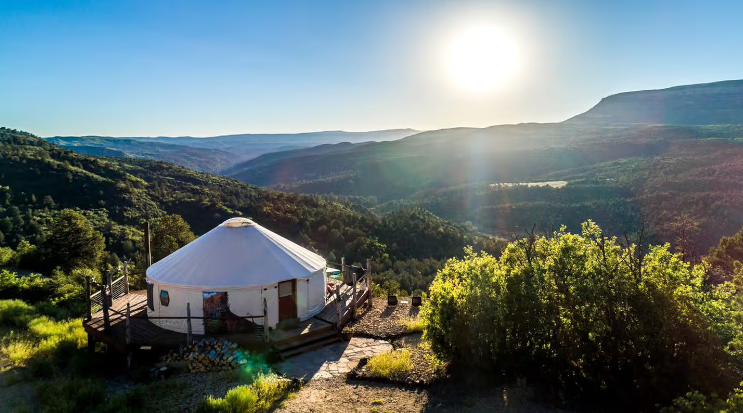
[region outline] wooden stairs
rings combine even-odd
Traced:
[[[281,359],[285,359],[294,356],[309,352],[341,340],[340,336],[333,325],[327,325],[301,335],[274,342],[274,347],[277,351]]]

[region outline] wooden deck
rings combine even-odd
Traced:
[[[353,287],[344,284],[341,286],[340,325],[343,325],[351,321],[352,313]],[[315,316],[315,318],[334,325],[338,325],[338,310],[336,304],[335,299],[330,299],[323,310]],[[369,289],[359,289],[356,294],[357,304],[357,309],[368,300]]]
[[[156,347],[174,347],[187,342],[187,335],[156,326],[147,317],[147,295],[146,290],[132,292],[114,300],[109,311],[109,332],[105,331],[103,310],[97,312],[88,320],[83,320],[84,330],[94,339],[112,346],[122,352],[127,352],[126,337],[126,308],[128,303],[131,311],[130,324],[130,339],[131,347],[138,348],[145,346]],[[324,333],[336,329],[339,324],[338,309],[334,298],[328,301],[325,307],[320,313],[290,329],[272,329],[269,334],[271,343],[264,343],[262,330],[248,334],[227,334],[215,335],[237,343],[242,346],[250,348],[266,348],[266,346],[279,346],[304,337]],[[340,322],[341,326],[351,320],[353,290],[351,286],[343,285],[341,289]],[[357,292],[357,307],[361,306],[368,298],[368,290],[364,289]],[[201,335],[193,335],[193,339],[200,339]]]
[[[122,352],[126,352],[126,307],[129,302],[131,314],[130,322],[131,342],[132,346],[175,346],[186,342],[186,335],[158,327],[147,319],[147,297],[146,290],[134,291],[113,301],[109,314],[110,330],[107,334],[104,330],[104,321],[103,310],[93,314],[91,319],[82,321],[85,331],[96,338],[96,340],[112,345]]]

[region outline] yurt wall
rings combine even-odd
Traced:
[[[326,281],[325,270],[323,269],[306,278],[297,278],[297,313],[301,321],[311,318],[322,310],[325,306],[326,286]]]

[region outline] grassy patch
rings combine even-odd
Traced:
[[[162,398],[150,397],[154,394],[165,394],[180,385],[176,383],[164,382],[154,383],[148,386],[139,386],[123,394],[108,398],[102,381],[85,379],[63,380],[42,381],[37,387],[40,413],[79,413],[83,412],[100,413],[141,413],[155,411],[162,411]]]
[[[407,317],[400,320],[400,325],[404,326],[407,333],[414,333],[423,332],[424,327],[423,320],[419,317]]]
[[[46,382],[39,385],[37,389],[42,413],[68,413],[91,412],[95,411],[98,407],[104,404],[106,397],[105,389],[100,381],[88,380],[69,380],[71,381],[51,382]]]
[[[0,325],[11,327],[25,327],[32,318],[35,311],[34,307],[20,300],[13,299],[11,300],[0,300]]]
[[[217,398],[209,396],[203,400],[196,408],[196,413],[254,413],[266,411],[279,401],[287,397],[291,389],[291,382],[272,374],[258,376],[252,384],[240,386],[234,388],[227,392],[224,398]]]
[[[0,340],[0,360],[5,369],[19,367],[27,367],[26,373],[36,378],[52,376],[55,371],[65,369],[71,365],[76,365],[83,352],[79,350],[86,346],[87,336],[82,326],[80,319],[72,319],[57,321],[39,313],[35,307],[18,300],[0,300],[0,324],[5,332]]]
[[[407,372],[413,369],[410,356],[410,351],[406,349],[401,349],[377,355],[370,358],[367,364],[367,367],[372,377],[384,378],[388,378],[393,375]]]

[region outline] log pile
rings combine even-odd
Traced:
[[[234,369],[246,363],[247,359],[245,354],[236,344],[223,339],[215,338],[206,338],[195,342],[189,346],[181,345],[178,350],[172,350],[166,355],[162,357],[161,361],[171,363],[186,361],[189,372],[196,373],[230,370]]]

